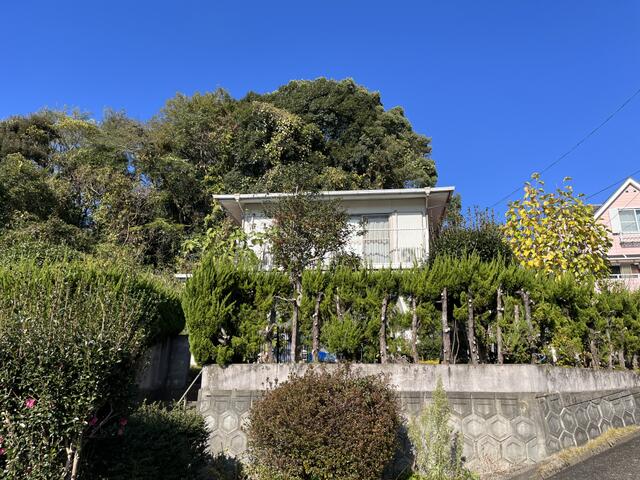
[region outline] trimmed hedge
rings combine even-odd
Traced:
[[[628,292],[615,285],[576,279],[570,275],[552,276],[506,263],[499,257],[491,261],[483,261],[476,254],[464,258],[438,257],[430,264],[404,270],[370,270],[339,266],[323,271],[305,271],[298,344],[311,351],[314,318],[317,310],[321,346],[344,361],[381,362],[383,350],[389,360],[438,359],[442,350],[442,291],[447,291],[447,318],[451,344],[449,350],[458,362],[471,361],[468,344],[477,345],[472,359],[481,363],[527,363],[531,362],[578,366],[613,366],[637,368],[640,362],[640,292]],[[268,353],[279,349],[282,354],[290,329],[292,295],[285,272],[263,272],[250,265],[239,265],[210,256],[205,259],[186,286],[183,302],[193,354],[200,364],[238,362],[273,361]],[[415,329],[417,341],[412,345],[413,334],[405,335]],[[498,308],[498,291],[502,305]]]
[[[399,404],[396,395],[379,376],[356,377],[343,368],[332,373],[310,369],[303,377],[292,376],[284,383],[268,391],[251,409],[247,431],[251,466],[259,480],[321,480],[328,479],[357,480],[381,478],[383,471],[393,458],[398,446],[398,438],[401,421]]]

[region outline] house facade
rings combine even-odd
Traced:
[[[595,218],[607,226],[610,231],[612,245],[608,254],[608,259],[611,265],[611,278],[616,281],[624,283],[628,289],[640,289],[640,182],[629,177],[605,203],[598,208],[595,214]]]
[[[449,202],[454,191],[453,187],[333,191],[320,192],[320,198],[338,199],[348,215],[352,230],[346,251],[357,255],[368,265],[373,268],[405,268],[424,261],[428,256],[432,234],[443,219]],[[218,201],[237,225],[241,226],[246,234],[250,237],[265,231],[272,225],[273,221],[266,213],[268,204],[287,194],[277,193],[252,194],[218,195],[213,198]],[[266,268],[272,267],[269,245],[256,245],[252,247]]]

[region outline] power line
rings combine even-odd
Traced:
[[[587,200],[609,189],[618,185],[620,185],[620,183],[624,181],[628,178],[632,177],[637,174],[640,174],[640,169],[639,169],[609,185],[598,191],[584,198]]]
[[[587,140],[597,132],[613,118],[618,113],[628,105],[640,92],[640,87],[629,97],[614,111],[608,116],[597,126],[593,129],[562,155],[542,169],[539,173],[544,173],[568,156],[583,144]],[[509,198],[520,190],[522,187],[518,187],[506,195],[489,207],[489,208],[493,208]]]

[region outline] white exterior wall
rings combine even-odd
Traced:
[[[372,267],[377,268],[389,267],[396,268],[413,266],[414,262],[425,260],[429,249],[429,227],[425,199],[416,198],[412,199],[370,200],[346,199],[341,202],[349,217],[349,223],[355,228],[346,250],[361,256],[369,254],[377,261],[369,262]],[[243,218],[242,227],[249,236],[263,232],[273,223],[272,219],[265,216],[263,204],[244,204],[243,209]],[[367,228],[367,236],[355,234],[360,230],[361,220],[368,217],[384,217],[388,219],[388,233],[372,228]],[[270,267],[266,246],[253,246],[258,257],[263,259],[267,267]],[[382,254],[388,250],[388,256]],[[387,261],[379,260],[386,257]]]

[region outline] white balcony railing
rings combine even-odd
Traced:
[[[619,280],[624,279],[640,279],[640,273],[632,273],[628,274],[610,274],[610,278],[613,279]]]
[[[427,239],[426,230],[419,228],[415,229],[372,229],[353,234],[345,250],[360,257],[364,264],[372,268],[407,268],[426,261],[428,252],[426,246]],[[256,252],[261,260],[263,268],[268,269],[274,268],[272,255],[267,245],[264,245]],[[325,262],[331,261],[328,257]]]
[[[629,290],[640,290],[640,273],[629,273],[627,274],[611,274],[610,279],[617,283],[623,284],[625,288]]]
[[[397,229],[390,228],[386,229],[366,229],[359,234],[353,236],[349,245],[349,250],[361,257],[365,264],[374,268],[390,268],[409,267],[426,260],[427,255],[426,242],[426,231],[421,228],[403,228]]]

